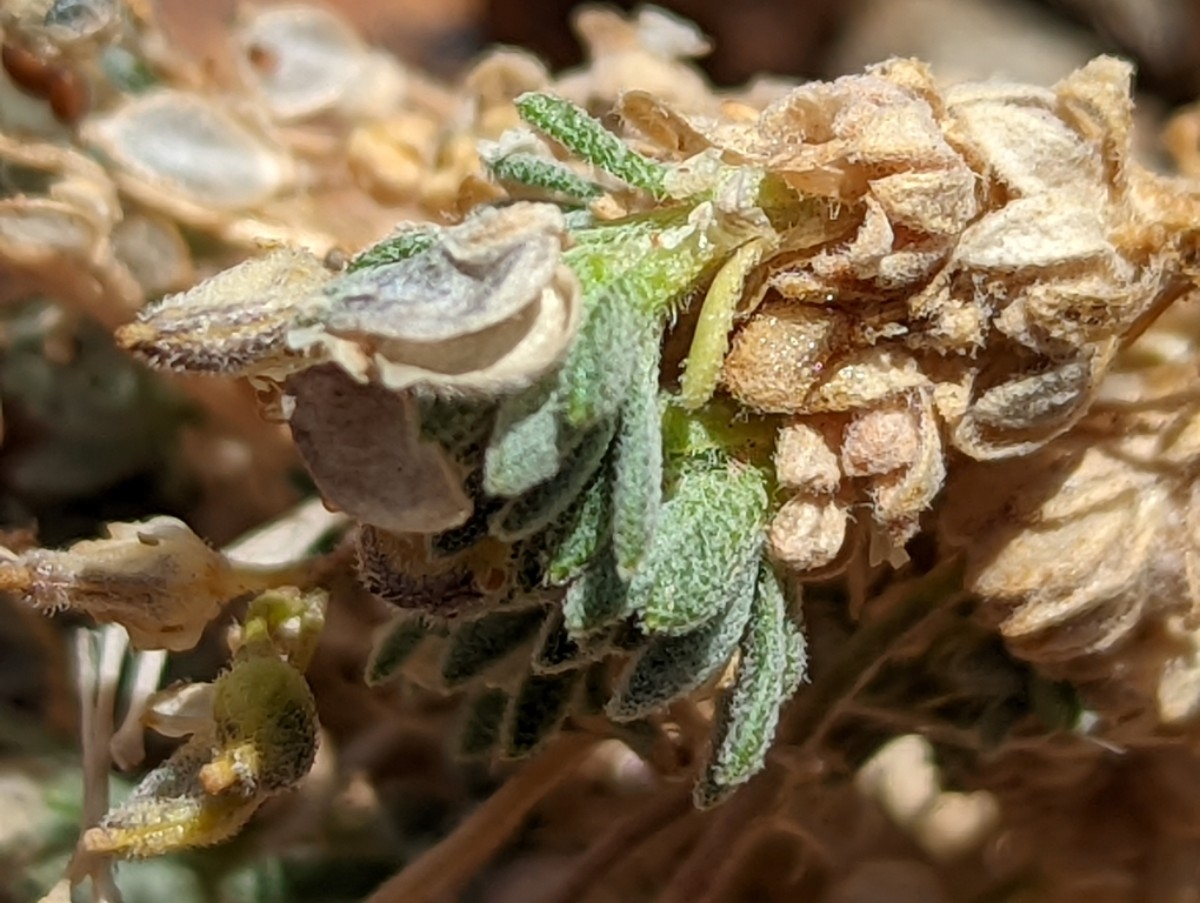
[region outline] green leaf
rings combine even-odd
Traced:
[[[693,464],[682,471],[671,497],[663,507],[653,542],[629,585],[629,604],[640,616],[643,629],[650,634],[687,634],[728,608],[735,595],[741,592],[745,572],[753,573],[762,546],[768,499],[762,471],[733,462]]]
[[[618,573],[627,581],[651,547],[662,505],[663,463],[661,416],[659,406],[660,341],[655,335],[652,342],[644,343],[636,365],[630,393],[622,409],[615,453],[612,498],[612,539]]]
[[[741,654],[734,686],[721,697],[714,720],[714,731],[709,759],[694,792],[695,805],[704,809],[716,804],[762,769],[777,729],[780,708],[795,688],[789,684],[793,667],[789,652],[790,641],[786,600],[779,579],[771,566],[765,561],[761,564],[750,619],[741,642]]]
[[[565,719],[581,675],[579,670],[551,674],[529,674],[521,684],[508,710],[503,731],[504,756],[511,758],[522,758],[534,752],[558,731]]]
[[[532,607],[499,609],[458,625],[450,637],[442,661],[441,674],[447,688],[456,688],[483,674],[506,659],[536,634],[547,611],[542,605]]]
[[[438,443],[458,461],[472,466],[478,464],[495,419],[497,404],[493,399],[481,399],[466,397],[444,397],[420,392],[417,397],[421,434],[425,438]]]
[[[627,596],[627,587],[617,573],[611,548],[606,548],[581,575],[568,586],[562,606],[566,628],[573,637],[581,638],[614,625],[629,616],[631,612]]]
[[[664,182],[667,171],[666,167],[636,152],[582,109],[562,98],[540,93],[527,93],[518,97],[515,102],[519,114],[523,120],[562,145],[575,155],[632,186],[645,190],[658,199],[666,198]]]
[[[398,262],[415,256],[429,249],[441,238],[443,230],[437,226],[419,225],[408,225],[399,229],[391,235],[362,251],[351,260],[347,266],[347,273]]]
[[[585,289],[582,319],[579,330],[560,371],[560,394],[564,419],[571,426],[583,427],[617,415],[630,386],[643,323],[636,310],[636,300],[625,293],[627,282],[618,275],[592,290]]]
[[[749,567],[742,570],[736,593],[730,598],[726,609],[699,629],[683,635],[663,635],[650,637],[621,675],[605,711],[614,721],[626,721],[644,717],[701,686],[725,666],[737,645],[749,618],[754,595],[756,568]]]
[[[561,607],[556,607],[550,613],[543,624],[534,648],[534,652],[531,658],[531,668],[534,674],[552,674],[574,669],[589,664],[593,657],[591,648],[576,641],[566,629]]]
[[[365,670],[365,682],[371,686],[377,686],[393,678],[417,650],[430,633],[429,621],[422,615],[404,613],[394,617],[377,633]]]
[[[531,536],[551,523],[570,507],[600,468],[611,444],[616,426],[614,421],[604,421],[583,433],[573,447],[564,455],[558,472],[550,479],[532,488],[509,503],[493,521],[493,534],[504,541],[510,542]]]
[[[503,400],[498,408],[495,425],[485,453],[484,490],[490,495],[507,498],[515,497],[552,478],[558,471],[561,462],[560,439],[560,400],[556,390],[556,377],[550,376],[521,394]]]
[[[579,577],[600,552],[602,546],[608,538],[611,522],[612,489],[610,467],[601,467],[579,498],[556,527],[548,531],[547,542],[554,546],[546,564],[546,584],[553,586],[564,586]]]
[[[494,178],[504,185],[535,189],[550,195],[554,198],[581,203],[592,200],[603,194],[603,190],[596,184],[582,177],[563,163],[527,152],[514,152],[485,159],[486,163]]]
[[[486,688],[477,693],[464,704],[464,717],[458,732],[456,747],[458,756],[464,759],[484,758],[494,753],[499,744],[504,717],[510,701],[509,694],[502,689]]]

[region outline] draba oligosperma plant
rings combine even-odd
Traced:
[[[369,744],[346,743],[337,680],[351,674],[368,725],[414,731],[492,768],[509,779],[451,834],[377,891],[379,901],[453,895],[535,805],[552,821],[549,789],[581,748],[636,760],[655,788],[588,848],[558,900],[599,875],[629,892],[643,859],[670,899],[748,899],[745,883],[769,874],[789,898],[845,900],[858,881],[891,890],[916,874],[925,900],[950,873],[973,901],[1053,876],[1074,900],[1100,867],[1090,845],[1071,860],[1080,811],[1102,822],[1110,797],[1164,799],[1138,809],[1138,856],[1106,857],[1122,881],[1139,868],[1177,876],[1195,820],[1171,815],[1197,769],[1190,739],[1198,702],[1194,314],[1185,303],[1197,275],[1196,185],[1150,173],[1133,158],[1129,66],[1100,57],[1048,89],[997,82],[943,86],[916,60],[892,60],[843,79],[718,96],[686,62],[704,43],[685,25],[653,11],[580,15],[593,63],[558,79],[523,55],[500,52],[480,62],[457,92],[409,81],[327,12],[291,6],[248,14],[237,30],[246,94],[260,101],[259,119],[189,84],[162,54],[140,60],[163,85],[80,69],[101,82],[78,144],[0,139],[4,179],[21,176],[22,194],[0,198],[0,267],[117,332],[118,343],[155,369],[248,380],[164,379],[208,414],[202,434],[227,417],[256,453],[230,457],[224,434],[192,456],[227,517],[230,484],[241,487],[250,511],[228,537],[258,522],[253,490],[290,481],[320,495],[281,520],[268,563],[238,547],[217,551],[173,517],[110,525],[108,536],[52,552],[17,534],[1,536],[0,588],[42,611],[73,609],[102,622],[98,669],[79,668],[85,716],[110,723],[125,645],[138,661],[207,644],[223,611],[234,620],[231,664],[210,681],[145,692],[112,742],[85,726],[86,830],[68,875],[102,884],[111,858],[137,858],[231,837],[265,801],[299,785],[297,806],[322,794],[317,748],[355,760]],[[103,791],[108,761],[140,762],[142,725],[187,741],[114,808]],[[60,354],[72,327],[34,306],[12,330]],[[46,382],[11,355],[0,372],[0,391],[32,399]],[[38,16],[2,14],[6,37],[40,49]],[[361,685],[362,641],[385,613]],[[135,49],[147,19],[110,32]],[[315,158],[312,128],[346,153]],[[756,867],[782,848],[795,869]],[[321,91],[290,78],[322,70]],[[213,160],[232,161],[213,191]]]
[[[359,520],[357,550],[360,579],[371,592],[402,610],[378,641],[367,679],[384,682],[416,658],[433,663],[409,675],[468,695],[461,744],[463,753],[521,758],[537,750],[573,716],[607,716],[617,733],[644,738],[666,706],[720,677],[734,661],[696,803],[711,806],[761,768],[783,704],[806,673],[803,635],[779,574],[765,553],[765,529],[777,506],[769,421],[710,403],[752,250],[786,243],[790,223],[825,215],[759,168],[711,163],[685,174],[641,155],[570,101],[529,93],[515,102],[525,122],[612,181],[629,210],[608,220],[583,206],[601,190],[552,155],[531,131],[484,150],[496,178],[540,199],[478,210],[457,227],[410,227],[355,257],[342,273],[331,273],[289,250],[252,261],[150,311],[120,333],[123,344],[154,364],[243,374],[276,390],[300,453],[324,497]],[[701,324],[680,381],[663,375],[663,336],[683,306],[699,297]],[[193,351],[200,328],[227,335],[204,356]]]

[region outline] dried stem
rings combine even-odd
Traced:
[[[568,876],[541,899],[539,903],[572,903],[585,897],[588,890],[598,885],[617,862],[637,854],[642,845],[678,819],[685,817],[693,811],[689,786],[674,787],[617,823],[584,853]]]
[[[591,752],[598,740],[589,734],[561,734],[542,754],[518,771],[490,798],[478,808],[447,837],[381,886],[367,899],[366,903],[433,903],[453,894],[477,872],[511,836],[538,802],[574,771],[581,761]]]

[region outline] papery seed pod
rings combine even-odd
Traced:
[[[644,630],[653,634],[688,634],[726,610],[742,590],[746,571],[753,572],[762,546],[767,497],[763,476],[757,469],[730,462],[713,464],[699,463],[687,465],[663,508],[653,542],[629,584],[629,605],[637,612]]]
[[[487,758],[493,756],[500,744],[505,714],[510,705],[511,697],[503,690],[495,688],[485,688],[464,703],[464,714],[458,733],[455,749],[458,756],[465,759]]]
[[[365,669],[365,681],[370,686],[378,686],[396,677],[405,663],[419,648],[430,632],[430,625],[424,615],[404,613],[394,617],[377,631]]]
[[[511,501],[493,519],[492,533],[504,542],[511,542],[531,536],[558,518],[575,500],[600,469],[609,450],[617,426],[614,421],[603,421],[589,429],[579,437],[575,445],[564,453],[559,470],[551,479],[534,487]]]
[[[65,551],[32,549],[8,561],[0,560],[0,589],[18,592],[23,601],[47,612],[66,610],[83,612],[102,622],[118,622],[127,629],[135,648],[185,650],[194,647],[204,629],[227,601],[263,586],[263,579],[250,571],[236,569],[219,553],[210,548],[183,523],[171,517],[158,517],[142,522],[109,524],[107,538],[77,542]]]
[[[335,365],[321,365],[291,376],[284,387],[295,400],[288,421],[300,455],[325,499],[363,522],[394,533],[434,533],[463,524],[471,512],[471,503],[464,490],[460,473],[440,447],[422,439],[416,400],[375,385],[362,385]]]
[[[319,312],[296,323],[287,336],[292,348],[327,355],[360,379],[373,379],[392,390],[420,387],[493,395],[525,390],[561,362],[576,333],[581,308],[578,281],[561,259],[566,227],[557,206],[521,202],[498,208],[484,208],[457,226],[447,228],[428,249],[400,261],[341,273],[324,288],[325,302]]]
[[[317,257],[304,252],[280,249],[258,258],[253,258],[215,276],[188,291],[170,296],[139,313],[135,321],[116,330],[117,343],[156,368],[233,375],[273,374],[279,376],[307,365],[302,356],[288,349],[284,339],[289,325],[310,306],[313,295],[333,276]]]
[[[779,430],[774,452],[775,477],[784,488],[815,494],[832,494],[840,484],[842,476],[838,453],[840,426],[837,422],[821,419],[813,420],[807,419],[790,422]]]
[[[713,806],[762,769],[778,724],[780,709],[795,687],[786,685],[792,669],[789,653],[790,638],[788,632],[786,603],[781,583],[769,564],[761,565],[749,622],[740,644],[741,653],[734,685],[721,697],[714,719],[714,729],[708,761],[694,791],[694,798],[699,809]]]
[[[845,544],[849,513],[845,505],[836,499],[814,498],[799,495],[790,499],[775,513],[767,533],[767,546],[774,560],[798,573],[803,573],[823,568],[836,561]]]
[[[546,615],[546,608],[536,605],[529,607],[496,610],[464,622],[455,628],[448,641],[441,664],[441,676],[447,687],[453,689],[472,681],[503,661],[534,638]]]
[[[617,721],[628,721],[643,717],[701,686],[724,667],[733,653],[749,618],[754,596],[757,560],[741,572],[738,584],[730,587],[731,593],[725,610],[691,633],[650,637],[621,674],[606,706],[608,716]]]
[[[558,731],[564,721],[581,676],[580,670],[571,670],[552,674],[528,674],[518,688],[507,710],[502,733],[503,755],[508,758],[522,758],[534,753]]]
[[[612,520],[612,469],[610,464],[600,469],[559,523],[549,529],[549,541],[553,547],[546,564],[546,584],[553,586],[565,586],[578,578],[601,553],[609,538]]]
[[[230,212],[255,208],[281,192],[294,178],[294,165],[281,149],[234,117],[213,98],[172,89],[163,89],[138,96],[111,113],[89,119],[83,130],[83,139],[113,162],[123,187],[152,208],[193,219],[211,220],[213,210]]]
[[[657,338],[643,349],[635,366],[629,395],[621,410],[620,425],[615,445],[612,488],[612,541],[619,574],[628,580],[652,546],[662,506],[663,460],[661,417],[659,405],[659,347]]]

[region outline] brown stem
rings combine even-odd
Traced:
[[[549,792],[574,771],[583,758],[594,748],[598,738],[585,734],[568,733],[560,735],[545,752],[516,772],[495,794],[479,807],[448,836],[382,885],[367,899],[366,903],[432,903],[450,897],[478,871],[514,833],[528,814]]]
[[[540,903],[573,903],[585,897],[589,889],[596,887],[617,862],[635,854],[642,844],[653,837],[668,825],[692,812],[689,787],[680,785],[618,822],[584,853],[566,879],[540,899]]]

